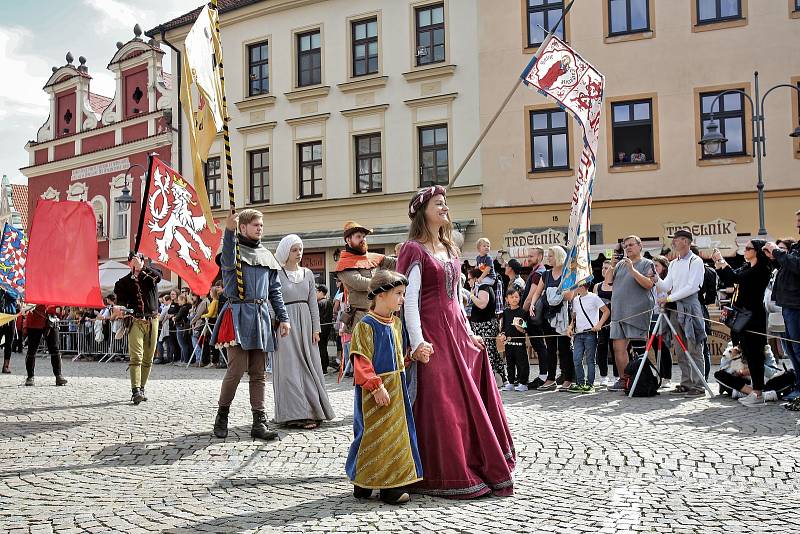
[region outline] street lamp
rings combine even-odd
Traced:
[[[129,207],[137,201],[132,197],[131,192],[128,186],[128,178],[132,169],[138,167],[146,172],[145,166],[138,164],[132,164],[128,169],[125,174],[123,187],[120,196],[116,197],[115,202],[121,212],[128,211]]]
[[[800,88],[791,84],[779,84],[772,87],[759,99],[758,71],[754,75],[754,99],[742,90],[726,90],[717,95],[711,104],[709,122],[699,143],[707,155],[716,155],[720,152],[721,146],[728,140],[718,131],[719,127],[714,115],[715,106],[721,97],[727,94],[736,93],[743,95],[750,103],[753,113],[752,119],[753,125],[753,151],[757,159],[757,183],[759,218],[758,236],[766,236],[764,198],[764,184],[762,172],[762,157],[766,157],[766,149],[764,103],[768,94],[780,87],[787,87],[800,92]],[[800,126],[797,126],[789,136],[795,138],[800,136]]]

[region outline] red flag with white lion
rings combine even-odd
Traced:
[[[195,294],[206,295],[219,271],[215,258],[222,236],[222,232],[214,232],[208,227],[194,187],[182,178],[179,173],[154,156],[150,160],[142,219],[140,223],[140,238],[139,251],[184,279]]]

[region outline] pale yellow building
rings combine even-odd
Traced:
[[[793,0],[577,0],[566,19],[566,41],[606,76],[605,104],[592,215],[594,254],[632,232],[648,240],[648,247],[656,251],[676,227],[691,225],[702,246],[719,246],[732,255],[737,247],[736,236],[755,234],[758,229],[757,164],[753,154],[750,104],[735,94],[722,97],[719,118],[728,141],[721,157],[707,157],[700,151],[702,97],[706,112],[716,91],[736,88],[754,95],[753,72],[758,70],[761,96],[773,85],[800,83],[800,2]],[[495,248],[505,247],[514,255],[522,255],[525,244],[562,242],[569,220],[569,204],[582,143],[578,125],[536,91],[520,86],[481,147],[483,230]],[[565,3],[555,0],[480,0],[480,124],[486,124],[535,52],[542,35],[535,24],[553,24]],[[784,87],[771,92],[765,103],[767,155],[762,161],[766,195],[766,229],[772,237],[797,236],[794,214],[800,207],[800,143],[787,135],[798,125],[798,92]]]
[[[306,246],[304,262],[326,284],[344,243],[341,236],[344,222],[353,219],[376,230],[370,238],[371,249],[394,253],[394,246],[406,239],[408,227],[407,206],[413,191],[430,182],[444,183],[478,135],[478,0],[433,0],[414,1],[384,0],[220,0],[221,34],[227,97],[231,121],[233,165],[237,207],[254,207],[264,212],[268,246],[274,248],[283,234],[298,233]],[[477,157],[448,196],[452,215],[470,242],[480,237],[480,161]],[[213,146],[205,175],[211,198],[221,218],[228,207],[222,135]],[[148,35],[179,49],[198,13],[194,12],[151,29]],[[188,139],[184,131],[182,145],[183,173],[191,178]],[[181,64],[175,51],[172,64]]]

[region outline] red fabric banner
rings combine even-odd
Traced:
[[[37,304],[102,308],[103,304],[99,282],[97,234],[94,210],[89,203],[80,201],[62,201],[38,200],[30,230],[26,272],[26,302]]]
[[[195,294],[206,295],[220,270],[214,259],[219,248],[222,235],[220,231],[212,232],[207,225],[195,189],[174,170],[156,157],[152,156],[142,222],[139,251],[184,279]]]

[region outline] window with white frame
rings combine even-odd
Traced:
[[[303,33],[297,35],[297,86],[302,87],[316,85],[321,83],[321,31],[318,29]]]
[[[415,8],[416,48],[416,65],[421,66],[446,61],[445,46],[445,27],[444,4],[434,4]]]
[[[380,192],[382,189],[382,168],[381,137],[380,133],[354,136],[355,150],[356,178],[356,189],[358,193]]]
[[[352,54],[352,76],[354,77],[377,73],[379,72],[378,39],[378,28],[377,17],[351,22]]]

